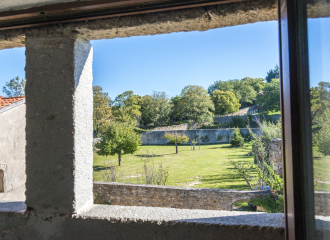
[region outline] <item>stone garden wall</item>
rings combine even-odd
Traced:
[[[269,160],[274,163],[275,171],[278,174],[283,174],[282,150],[282,140],[277,138],[276,138],[272,140],[271,139],[270,147]],[[330,192],[320,191],[315,191],[314,198],[315,210],[315,214],[317,215],[326,216],[330,216]]]
[[[232,118],[235,117],[239,117],[244,118],[245,121],[247,121],[247,115],[237,115],[233,116],[220,116],[214,117],[214,123],[217,124],[230,124],[232,122]],[[279,115],[270,115],[266,117],[274,121],[276,121],[280,119],[282,117]],[[256,121],[261,119],[259,118],[263,116],[258,115],[253,115],[252,117],[252,121]]]
[[[275,139],[271,140],[269,148],[269,160],[274,164],[275,172],[276,173],[280,175],[283,175],[283,171],[282,154],[282,140],[277,138],[273,138]]]
[[[235,190],[213,189],[190,188],[163,186],[129,184],[100,182],[94,182],[94,196],[97,197],[97,201],[101,203],[107,202],[113,205],[136,206],[164,207],[188,209],[224,210],[231,211],[233,203],[240,201],[248,201],[252,198],[259,197],[263,197],[269,192],[265,191],[243,191]]]
[[[209,144],[218,143],[228,143],[233,135],[233,133],[234,129],[228,129],[230,128],[226,129],[208,129],[188,130],[166,131],[153,131],[143,132],[141,137],[143,146],[144,145],[158,145],[167,144],[169,140],[163,138],[166,132],[167,133],[172,133],[185,134],[190,140],[187,144],[191,144],[191,139],[192,141],[197,133],[199,138],[203,137],[208,139],[204,142]],[[240,130],[243,135],[249,134],[249,129],[245,128],[241,128]],[[259,129],[255,128],[251,129],[254,134],[258,134],[260,132]],[[220,142],[216,139],[218,135],[222,135],[222,139]],[[200,143],[202,143],[201,140]]]

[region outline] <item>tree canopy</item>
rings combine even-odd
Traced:
[[[273,79],[278,79],[279,77],[279,68],[278,64],[276,64],[274,69],[272,69],[268,72],[267,73],[266,79],[265,77],[266,82],[270,83],[272,80]]]
[[[238,112],[241,105],[240,106],[239,102],[235,96],[232,92],[228,91],[215,90],[211,95],[211,98],[215,106],[215,113],[216,115],[220,115],[234,112]]]
[[[257,104],[262,107],[262,111],[266,112],[275,111],[279,111],[280,109],[280,86],[279,79],[274,79],[270,82],[266,84],[263,90],[263,92],[259,93],[257,97]]]
[[[215,81],[214,84],[211,84],[208,89],[208,93],[211,95],[215,90],[220,90],[225,92],[228,91],[233,93],[243,107],[249,106],[255,103],[256,97],[259,92],[264,88],[265,84],[264,80],[261,78],[244,78],[240,80],[237,79],[225,81]]]
[[[210,97],[207,92],[203,87],[194,85],[187,85],[182,91],[180,96],[181,98],[178,104],[178,108],[182,111],[182,116],[189,120],[191,120],[196,123],[208,123],[213,122],[214,105]]]
[[[107,125],[112,118],[111,103],[112,103],[111,99],[108,95],[108,93],[104,92],[103,91],[102,87],[95,85],[97,86],[93,86],[93,127],[94,133],[99,134],[103,131],[104,131]]]
[[[102,135],[101,141],[95,145],[98,150],[97,153],[100,155],[105,156],[114,155],[118,154],[118,161],[120,167],[121,165],[121,156],[127,154],[131,154],[137,151],[142,142],[140,135],[135,132],[132,125],[125,123],[116,122],[112,122],[105,131]]]
[[[116,121],[120,122],[124,122],[128,123],[132,125],[136,125],[137,123],[137,118],[142,115],[141,114],[140,109],[141,108],[140,104],[141,98],[139,95],[135,95],[133,91],[125,91],[125,92],[117,96],[113,102],[113,108],[112,106],[113,114],[113,115]]]
[[[6,82],[4,88],[3,86],[3,91],[8,97],[23,96],[25,95],[25,90],[26,80],[24,79],[20,79],[17,75],[17,77],[12,79],[8,82]]]

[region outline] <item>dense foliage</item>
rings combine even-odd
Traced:
[[[265,79],[267,83],[271,82],[273,78],[274,79],[278,79],[279,77],[279,66],[276,64],[275,68],[270,70],[267,74],[266,78]]]
[[[280,84],[279,79],[273,79],[268,83],[266,84],[263,90],[260,94],[258,94],[256,101],[259,106],[261,106],[263,111],[269,113],[267,112],[274,111],[279,111],[280,109]]]
[[[234,112],[238,112],[241,105],[233,93],[228,91],[227,91],[216,90],[211,93],[211,98],[214,104],[215,108],[215,114],[217,115],[221,115]]]
[[[235,128],[233,132],[233,137],[230,142],[232,147],[243,147],[244,145],[244,140],[243,136],[242,136],[239,128]]]
[[[108,95],[108,93],[104,92],[103,91],[102,87],[98,86],[93,86],[93,130],[95,135],[98,136],[105,130],[112,118],[112,116],[111,103],[112,103],[111,99]]]
[[[206,90],[203,87],[194,85],[187,85],[182,91],[180,96],[180,100],[178,104],[178,108],[180,109],[182,114],[185,119],[191,120],[195,123],[208,123],[213,122],[214,103],[212,101]]]

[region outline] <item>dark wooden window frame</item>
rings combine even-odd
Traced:
[[[283,138],[285,210],[286,234],[286,239],[313,239],[315,230],[312,148],[309,85],[309,71],[308,56],[306,0],[278,0],[279,32],[280,53],[282,130]],[[49,24],[91,20],[98,19],[180,9],[227,3],[244,1],[246,0],[184,0],[180,1],[168,0],[96,0],[92,1],[73,2],[49,5],[22,10],[4,12],[0,12],[0,30],[36,26]]]
[[[278,0],[279,22],[280,61],[281,77],[281,103],[282,125],[284,166],[285,198],[286,239],[294,240],[314,239],[315,224],[313,170],[311,123],[310,97],[309,74],[308,47],[307,22],[307,5],[305,0]]]

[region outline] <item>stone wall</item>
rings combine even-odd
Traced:
[[[151,130],[152,131],[167,131],[182,130],[197,129],[201,126],[197,124],[194,124],[190,126],[189,125],[188,123],[182,123],[184,124],[176,125],[161,127],[157,127]]]
[[[233,116],[222,116],[214,117],[214,123],[219,124],[230,124],[232,122],[232,118],[235,117],[239,117],[244,118],[245,121],[247,121],[247,115],[237,115]],[[271,116],[267,116],[267,118],[272,119],[274,121],[276,121],[280,119],[282,117],[279,115],[269,115]],[[256,121],[262,119],[262,116],[258,115],[253,115],[252,117],[252,121]]]
[[[161,186],[129,184],[101,182],[94,182],[94,196],[97,196],[99,202],[107,202],[113,205],[136,206],[164,207],[188,209],[222,210],[226,210],[231,211],[233,203],[240,201],[248,201],[252,198],[259,197],[263,197],[269,192],[265,191],[242,191],[236,190],[214,189],[188,188],[179,187]]]
[[[185,134],[190,140],[187,144],[191,144],[191,139],[192,141],[197,133],[199,138],[204,137],[204,139],[207,135],[207,141],[204,142],[210,144],[216,143],[220,143],[217,139],[217,135],[222,135],[222,139],[220,142],[223,143],[228,143],[233,135],[233,133],[234,129],[200,129],[198,130],[188,130],[166,131],[153,131],[143,132],[141,137],[143,146],[144,145],[160,145],[167,144],[169,140],[163,138],[166,132],[167,133],[172,133]],[[245,135],[249,133],[249,129],[245,128],[241,128],[243,129],[240,129],[242,134]],[[259,133],[259,129],[251,129],[254,134],[258,134]]]
[[[326,216],[330,216],[330,192],[320,191],[315,191],[314,199],[315,209],[315,214],[317,215]]]
[[[271,140],[269,148],[269,160],[274,164],[275,172],[276,173],[280,175],[283,175],[283,171],[282,152],[282,140],[277,138],[273,138],[275,139]]]
[[[283,175],[283,171],[282,150],[282,139],[274,138],[275,139],[271,140],[270,147],[269,160],[274,163],[275,171],[278,174]],[[330,216],[330,192],[320,191],[315,191],[314,195],[315,213],[317,215],[326,216]]]

